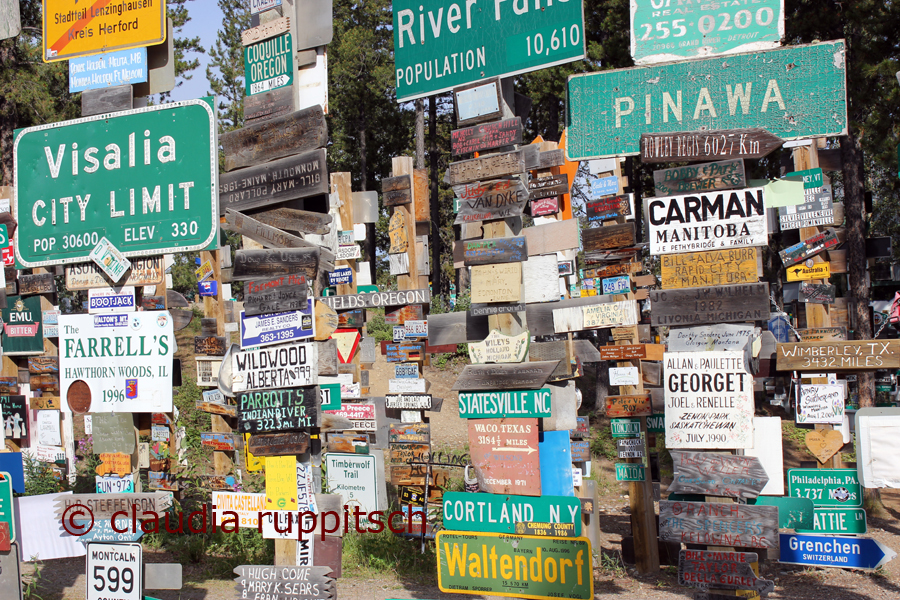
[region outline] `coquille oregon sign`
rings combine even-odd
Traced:
[[[217,187],[218,163],[215,118],[211,97],[27,128],[18,133],[15,143],[15,212],[19,217],[19,232],[15,235],[17,268],[86,262],[92,250],[104,236],[127,257],[202,250],[217,242]]]
[[[641,134],[755,128],[763,128],[785,140],[814,136],[837,136],[846,133],[847,117],[845,43],[841,40],[811,45],[707,59],[570,76],[567,88],[567,156],[572,160],[639,154]],[[799,116],[785,119],[786,114]]]
[[[585,54],[583,3],[578,0],[551,3],[541,6],[524,1],[521,5],[503,1],[471,0],[450,3],[437,0],[397,0],[393,4],[396,100],[402,102],[449,90],[455,87],[492,77],[520,74],[581,59]]]
[[[162,0],[128,0],[113,2],[83,2],[79,5],[79,0],[55,0],[51,2],[43,0],[43,58],[45,62],[53,62],[83,56],[160,44],[166,40],[166,2]]]
[[[290,85],[293,81],[293,72],[292,45],[290,32],[247,46],[244,50],[245,57],[246,95],[250,96]]]

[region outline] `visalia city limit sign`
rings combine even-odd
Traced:
[[[517,4],[506,0],[470,0],[448,3],[437,0],[399,0],[393,3],[393,21],[397,101],[403,102],[449,90],[455,87],[493,77],[514,75],[578,60],[585,56],[583,7],[581,1],[555,2],[549,0]]]
[[[730,56],[726,59],[715,58],[570,76],[567,88],[567,157],[572,160],[639,154],[641,133],[763,128],[783,139],[843,135],[847,128],[845,43],[838,41]]]
[[[202,250],[215,241],[218,220],[216,200],[217,192],[218,160],[215,119],[211,98],[180,102],[28,128],[20,132],[13,146],[16,188],[14,212],[20,216],[15,248],[17,268],[86,262],[92,250],[104,236],[127,257]]]

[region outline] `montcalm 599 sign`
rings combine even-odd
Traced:
[[[217,222],[217,146],[215,117],[210,99],[192,100],[28,128],[21,131],[15,140],[15,204],[19,222],[15,251],[18,268],[85,262],[93,249],[104,236],[127,257],[201,250],[209,246],[215,239]]]

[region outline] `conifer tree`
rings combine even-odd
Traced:
[[[175,66],[176,88],[180,87],[184,82],[193,78],[193,71],[199,67],[200,63],[199,58],[195,57],[191,59],[187,59],[187,53],[205,53],[205,49],[201,46],[199,36],[189,38],[180,36],[184,27],[191,19],[187,5],[188,0],[168,0],[167,6],[168,16],[173,21],[173,45]],[[171,97],[171,92],[164,92],[159,95],[160,102],[167,102]]]
[[[243,102],[245,93],[244,74],[244,58],[241,33],[250,27],[250,12],[246,0],[218,0],[218,5],[224,16],[222,27],[218,33],[215,43],[209,51],[210,61],[206,69],[206,74],[211,90],[210,94],[216,94],[218,114],[219,132],[227,132],[243,126]]]

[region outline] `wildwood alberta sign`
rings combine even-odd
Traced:
[[[91,252],[104,237],[127,257],[202,250],[213,244],[217,231],[216,203],[218,166],[215,120],[211,99],[185,101],[28,128],[20,132],[15,141],[15,213],[21,216],[15,240],[16,261],[20,268],[87,262]]]
[[[728,56],[727,60],[715,58],[570,76],[567,87],[567,158],[577,160],[639,154],[641,134],[755,128],[763,128],[785,140],[814,136],[843,135],[847,128],[845,43],[839,40],[810,45]],[[811,116],[795,119],[784,119],[785,114]],[[811,115],[832,115],[827,119]]]
[[[393,3],[393,19],[396,95],[399,103],[449,90],[455,87],[493,77],[510,76],[577,60],[584,57],[584,20],[582,2],[568,2],[530,8],[528,4],[514,8],[512,4],[479,5],[447,4],[434,0],[422,3],[404,0]]]

